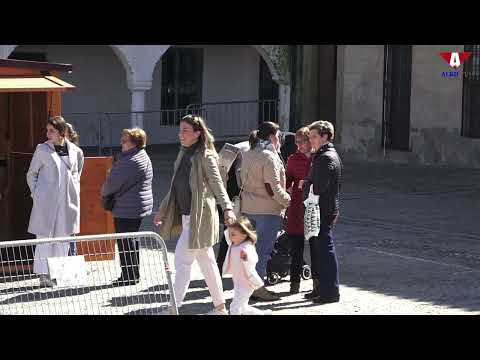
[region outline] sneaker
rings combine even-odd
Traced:
[[[225,309],[220,310],[215,308],[213,309],[204,315],[229,315],[228,311]]]
[[[242,315],[272,315],[272,310],[268,309],[266,310],[262,310],[255,308],[251,306],[248,306],[242,313]]]
[[[275,301],[280,300],[280,297],[276,294],[269,291],[264,287],[258,288],[260,289],[255,290],[251,296],[251,299],[255,300],[264,301]]]

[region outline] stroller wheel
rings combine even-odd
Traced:
[[[302,271],[302,275],[301,275],[304,280],[308,280],[311,279],[312,274],[311,273],[311,269],[309,265],[304,265]]]
[[[289,275],[289,271],[283,271],[285,272],[282,272],[278,275],[282,278],[283,278]]]
[[[278,283],[280,279],[280,275],[274,272],[273,273],[269,273],[267,276],[267,283],[270,285],[274,285]]]

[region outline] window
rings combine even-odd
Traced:
[[[465,45],[465,51],[469,51],[473,53],[468,60],[464,62],[463,95],[462,124],[462,136],[473,138],[480,138],[480,45]]]
[[[162,124],[178,125],[182,116],[186,115],[186,109],[189,104],[201,104],[202,100],[203,51],[203,48],[188,48],[170,47],[162,58],[161,105],[162,112]]]
[[[411,87],[412,55],[412,45],[385,45],[384,90],[383,119],[382,136],[382,146],[394,150],[410,151],[410,109]]]
[[[169,110],[184,109],[190,104],[200,104],[202,101],[202,83],[203,61],[203,49],[199,48],[185,48],[171,47],[162,58],[162,75],[161,104],[162,110]]]

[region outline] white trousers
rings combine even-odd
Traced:
[[[234,295],[233,300],[230,305],[230,315],[264,315],[263,311],[260,310],[248,305],[249,299],[253,293],[253,289],[234,285]]]
[[[63,243],[41,244],[36,246],[35,250],[34,259],[33,272],[39,274],[47,274],[49,273],[48,269],[47,258],[54,257],[63,257],[68,256],[69,246],[70,248],[70,243]],[[36,235],[37,239],[45,238],[44,237]]]
[[[177,305],[179,308],[182,304],[188,289],[190,283],[191,273],[191,269],[194,261],[197,260],[201,271],[207,285],[215,307],[225,303],[223,292],[223,286],[217,263],[215,257],[214,252],[212,247],[201,249],[189,249],[190,220],[190,216],[182,216],[182,232],[176,246],[174,263],[176,273],[174,283],[174,289]]]

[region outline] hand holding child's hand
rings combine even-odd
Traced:
[[[241,250],[240,255],[240,256],[243,261],[247,261],[248,259],[247,253],[243,250]]]

